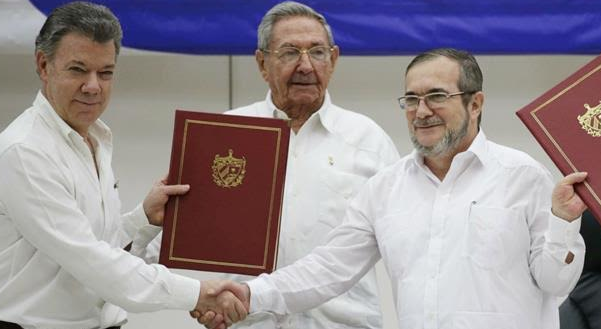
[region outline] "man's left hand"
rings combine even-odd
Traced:
[[[569,222],[571,222],[580,217],[587,207],[581,199],[575,192],[574,188],[574,184],[583,182],[587,176],[587,172],[577,172],[569,175],[560,180],[555,187],[552,194],[552,211],[554,215],[563,219]]]
[[[166,177],[161,180],[156,182],[155,182],[143,202],[144,211],[150,224],[158,226],[162,226],[165,212],[165,205],[171,195],[182,195],[188,192],[191,186],[187,185],[166,185],[167,181]]]

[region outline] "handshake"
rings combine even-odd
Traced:
[[[211,329],[225,329],[234,323],[245,319],[250,309],[250,290],[247,285],[227,280],[208,280],[202,282],[199,297],[195,309],[190,311],[190,315],[200,323]]]

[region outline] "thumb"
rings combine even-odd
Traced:
[[[169,185],[163,186],[163,190],[165,194],[170,195],[181,195],[186,193],[190,190],[190,186],[189,184],[185,184],[183,185]]]
[[[575,172],[564,177],[563,181],[562,179],[562,184],[568,185],[572,185],[574,184],[583,182],[586,178],[588,174],[587,172]]]
[[[230,281],[212,281],[210,285],[210,286],[207,287],[206,294],[211,297],[215,297],[219,295],[222,292],[228,290],[228,282]]]

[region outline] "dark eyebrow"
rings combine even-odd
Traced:
[[[442,92],[447,93],[449,93],[446,89],[442,88],[431,88],[433,89],[429,89],[426,94]]]

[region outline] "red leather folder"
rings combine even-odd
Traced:
[[[174,133],[168,184],[191,184],[190,191],[185,195],[171,198],[166,207],[163,236],[159,261],[168,267],[207,271],[224,272],[253,275],[272,272],[276,267],[281,211],[290,129],[284,120],[185,111],[177,110],[175,116]]]
[[[575,172],[588,172],[588,176],[584,183],[575,185],[576,191],[586,204],[590,210],[601,223],[601,56],[599,56],[557,85],[517,112],[517,114],[562,173],[566,175]]]

